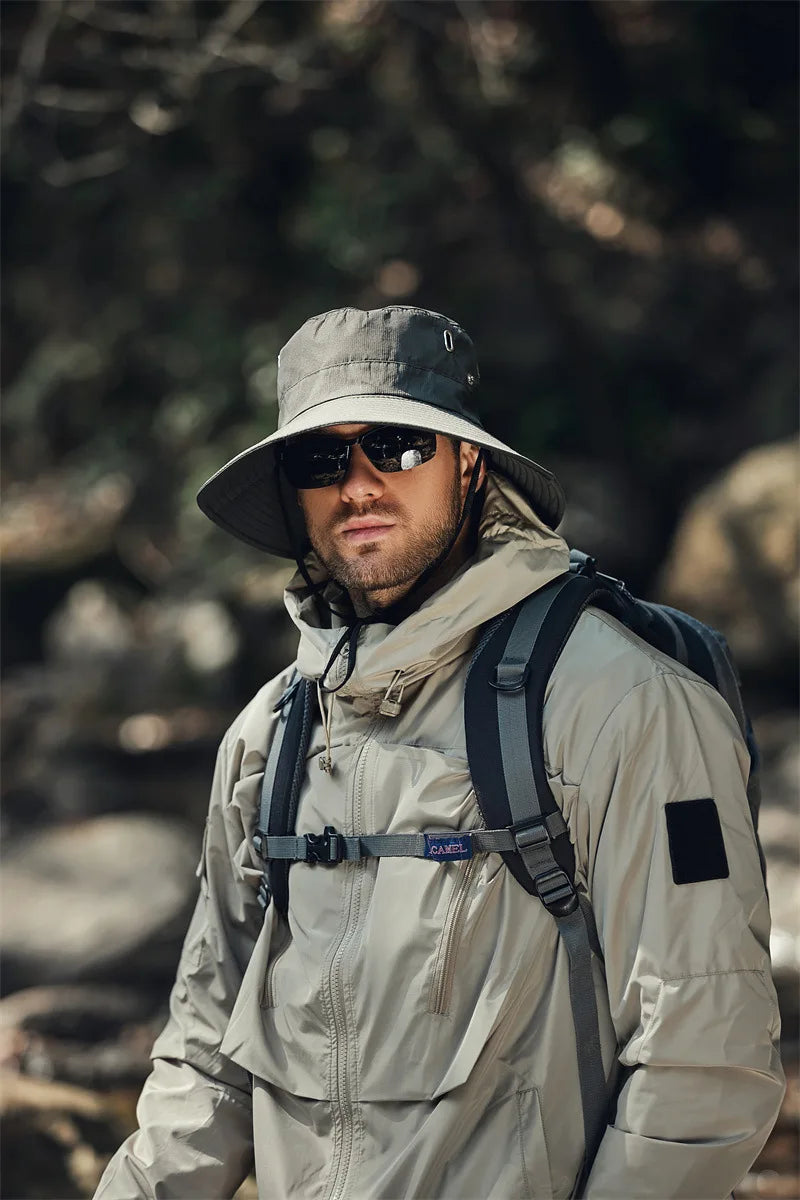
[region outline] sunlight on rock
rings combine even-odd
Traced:
[[[378,289],[382,294],[390,298],[398,298],[410,295],[418,288],[421,278],[419,270],[412,264],[400,259],[389,261],[382,266],[377,273],[375,282]]]
[[[133,639],[132,623],[104,584],[94,580],[84,580],[72,586],[62,605],[53,616],[46,630],[45,638],[50,651],[60,660],[120,656],[131,646]]]
[[[123,749],[133,752],[145,752],[163,748],[170,743],[170,724],[165,718],[152,714],[138,714],[124,720],[119,727],[119,742]]]
[[[594,236],[602,240],[613,240],[621,234],[625,226],[625,219],[619,210],[608,204],[601,202],[595,202],[586,213],[585,222],[587,230]]]
[[[235,658],[239,647],[239,638],[235,627],[226,609],[220,604],[211,600],[195,601],[187,606],[183,613],[179,633],[188,665],[200,673],[209,673],[224,668]]]

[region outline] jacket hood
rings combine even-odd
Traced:
[[[409,685],[470,650],[479,627],[569,568],[569,551],[563,539],[544,524],[517,488],[502,476],[489,472],[476,552],[447,583],[396,626],[378,621],[366,625],[359,633],[355,668],[338,695],[364,698],[385,693],[394,682]],[[303,676],[310,679],[320,679],[347,622],[334,614],[331,626],[321,626],[319,609],[299,571],[291,580],[284,594],[287,611],[300,632],[297,666]],[[345,676],[347,665],[344,651],[329,671],[327,683],[334,688]],[[337,607],[341,606],[342,592],[333,582],[324,594]],[[308,564],[314,580],[325,579],[325,573],[313,555]]]

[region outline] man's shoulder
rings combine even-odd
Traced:
[[[687,667],[651,646],[610,614],[591,607],[582,613],[553,670],[545,700],[544,729],[546,758],[554,773],[574,778],[580,772],[601,730],[615,710],[622,709],[623,700],[636,707],[637,696],[643,705],[651,702],[653,692],[667,681],[685,690],[688,699],[696,703],[722,703],[717,692]]]

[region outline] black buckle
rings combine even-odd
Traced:
[[[563,870],[557,868],[538,875],[534,880],[534,886],[537,894],[547,910],[556,917],[562,917],[574,912],[578,905],[578,897],[574,887],[569,878]]]
[[[344,859],[344,840],[342,835],[336,832],[332,826],[327,826],[322,834],[305,834],[304,838],[306,845],[306,862],[312,865],[335,866]]]
[[[529,821],[521,822],[511,826],[511,832],[518,848],[521,851],[540,844],[553,841],[546,823],[546,816],[541,816]]]
[[[494,680],[489,680],[490,686],[496,690],[506,693],[512,693],[524,690],[527,682],[529,671],[529,662],[511,662],[502,660],[496,666]]]

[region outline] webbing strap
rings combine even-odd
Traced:
[[[585,1163],[592,1164],[607,1122],[608,1108],[608,1089],[602,1057],[596,997],[593,978],[590,940],[582,907],[578,906],[571,914],[556,918],[559,933],[567,950],[569,962],[569,991],[576,1039],[577,1059],[584,1128]]]
[[[602,1058],[597,1007],[592,970],[590,935],[582,907],[578,903],[574,885],[556,861],[548,835],[541,822],[542,807],[531,763],[526,692],[527,668],[545,619],[571,577],[567,577],[555,585],[549,595],[536,594],[520,608],[496,674],[497,706],[502,762],[517,848],[538,895],[554,918],[568,955],[570,1000],[574,1025],[587,1163],[593,1160],[607,1116],[607,1086]]]
[[[276,782],[281,756],[294,700],[301,683],[301,678],[295,668],[286,689],[275,707],[278,716],[272,740],[267,755],[261,788],[258,824],[253,839],[256,850],[263,856],[263,840],[269,827],[270,818],[276,791]],[[270,904],[270,889],[268,877],[265,870],[258,891],[258,902],[265,911]]]
[[[295,671],[276,708],[278,715],[274,735],[267,755],[261,789],[258,829],[262,834],[268,830],[270,814],[275,787],[276,774],[295,691],[299,683],[299,677]]]
[[[498,665],[496,677],[497,703],[502,761],[513,824],[540,817],[542,810],[529,753],[522,752],[529,744],[525,683],[531,652],[545,619],[564,588],[572,583],[572,576],[567,575],[556,583],[548,594],[536,593],[523,604],[513,625],[502,659]]]
[[[474,830],[465,832],[437,831],[433,833],[385,834],[354,836],[341,835],[329,827],[323,834],[288,836],[267,836],[261,840],[263,858],[332,865],[344,861],[355,861],[375,857],[418,857],[443,862],[469,858],[478,853],[509,852],[516,850],[515,838],[510,830]],[[544,822],[550,837],[555,837],[566,831],[566,824],[560,812],[548,816]]]

